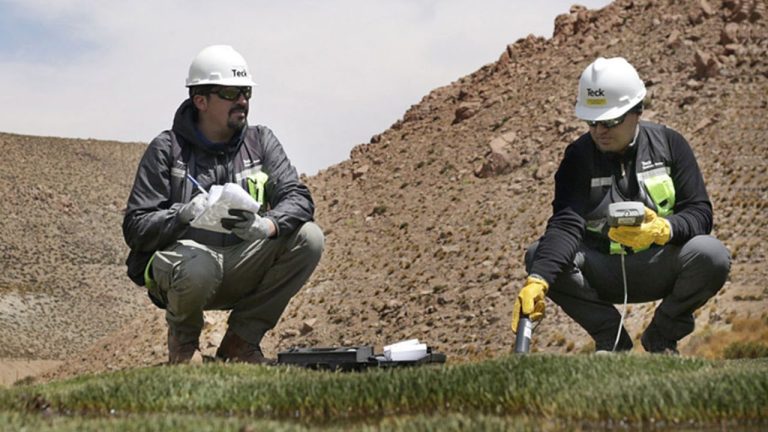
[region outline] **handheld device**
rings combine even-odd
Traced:
[[[532,322],[527,315],[522,315],[519,320],[515,345],[515,353],[528,353],[530,349],[532,334]]]
[[[620,202],[610,204],[608,210],[608,224],[613,227],[624,226],[638,226],[642,224],[645,214],[645,207],[643,203],[634,201],[628,202]]]

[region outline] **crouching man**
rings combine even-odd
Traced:
[[[694,313],[722,288],[730,271],[730,255],[725,246],[709,233],[713,226],[713,211],[704,180],[691,147],[681,134],[665,126],[640,120],[646,89],[636,70],[623,58],[598,58],[582,72],[574,114],[587,124],[589,130],[567,147],[555,177],[555,192],[552,215],[540,240],[529,247],[525,259],[528,276],[518,295],[513,312],[512,329],[516,331],[520,316],[525,314],[535,321],[543,316],[546,296],[557,304],[594,339],[596,351],[627,351],[633,348],[632,339],[621,323],[623,318],[613,304],[625,302],[640,303],[662,300],[640,339],[643,348],[650,353],[676,354],[678,342],[694,330]],[[640,226],[611,227],[608,221],[610,204],[638,201],[644,205],[644,220]]]
[[[314,205],[309,189],[301,182],[278,140],[267,127],[247,125],[247,118],[253,83],[245,59],[229,46],[217,45],[204,48],[192,62],[186,82],[190,95],[176,111],[171,130],[163,132],[150,143],[140,162],[128,202],[123,224],[124,237],[131,251],[127,260],[128,274],[135,283],[145,286],[153,303],[167,312],[169,361],[173,364],[189,362],[196,350],[203,325],[203,310],[231,310],[226,333],[216,353],[217,358],[228,361],[265,363],[259,343],[265,333],[275,326],[290,300],[309,278],[319,261],[324,247],[324,233],[313,223]],[[237,183],[262,205],[259,213],[231,210],[232,215],[220,221],[232,233],[222,233],[190,227],[190,222],[202,213],[207,195],[202,191],[227,183]]]

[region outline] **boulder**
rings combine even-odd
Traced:
[[[488,145],[490,150],[486,153],[484,163],[475,170],[475,175],[480,178],[484,178],[507,174],[526,163],[528,158],[512,147],[516,139],[516,132],[509,132],[491,139]]]
[[[705,79],[714,77],[718,75],[721,66],[715,56],[709,53],[697,49],[694,56],[695,76],[698,79]]]
[[[475,115],[479,110],[481,106],[481,102],[461,102],[455,112],[455,117],[452,124],[456,124],[468,119]]]

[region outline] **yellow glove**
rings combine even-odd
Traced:
[[[519,321],[521,314],[526,315],[533,321],[539,320],[544,316],[545,306],[545,295],[548,289],[547,282],[536,277],[528,277],[525,285],[520,291],[514,305],[511,325],[512,331],[516,334]]]
[[[610,239],[614,241],[637,250],[641,250],[647,248],[653,243],[660,245],[664,245],[669,241],[671,234],[671,226],[667,220],[658,216],[654,211],[646,207],[645,210],[644,222],[639,226],[622,226],[610,228],[608,235]]]

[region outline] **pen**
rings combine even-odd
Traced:
[[[196,186],[199,191],[204,195],[206,195],[208,194],[196,180],[189,174],[187,174],[187,178],[192,182],[194,186]]]

